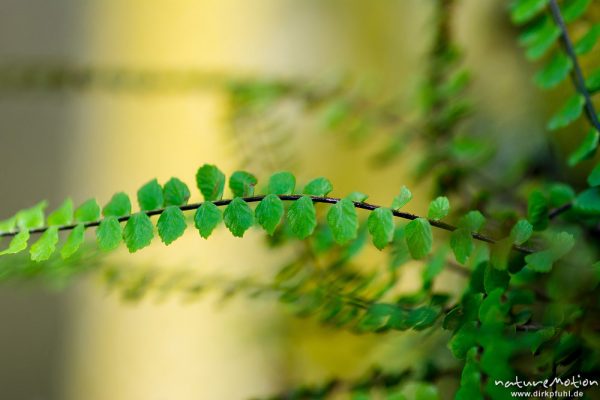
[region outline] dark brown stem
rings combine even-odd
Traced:
[[[561,33],[561,41],[564,49],[567,55],[570,59],[573,65],[573,70],[571,76],[574,85],[576,89],[585,101],[585,109],[586,115],[591,125],[600,133],[600,123],[592,100],[587,88],[582,70],[576,53],[558,4],[556,0],[550,0],[549,5],[552,16]]]
[[[563,205],[553,209],[549,211],[548,218],[553,219],[572,208],[572,203],[567,203]]]

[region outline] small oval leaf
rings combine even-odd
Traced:
[[[9,244],[8,248],[0,252],[0,256],[10,254],[16,254],[23,251],[27,248],[28,241],[30,237],[30,234],[28,230],[22,230],[14,236]]]
[[[283,171],[282,172],[278,172],[272,175],[270,178],[268,186],[268,193],[273,194],[289,195],[292,194],[295,188],[296,182],[295,176],[289,172]]]
[[[67,259],[77,252],[84,240],[85,229],[83,224],[80,223],[71,231],[60,252],[62,258],[66,260]],[[99,206],[98,209],[99,212]]]
[[[240,197],[235,197],[227,207],[224,212],[223,218],[225,225],[235,237],[243,237],[244,233],[254,224],[254,216],[252,210],[246,202]]]
[[[301,239],[304,239],[312,234],[317,225],[316,218],[316,211],[311,198],[307,196],[303,196],[294,202],[290,207],[288,211],[287,216],[291,231],[295,236]]]
[[[394,224],[392,211],[388,208],[380,207],[370,213],[367,223],[369,232],[372,237],[373,243],[377,249],[381,250],[393,240],[394,232]]]
[[[164,202],[163,190],[156,178],[144,185],[139,189],[137,194],[139,206],[142,211],[147,211],[154,210],[158,209],[162,207]]]
[[[431,202],[429,206],[428,217],[433,220],[439,220],[447,216],[449,212],[450,208],[450,204],[448,198],[444,196],[440,196],[435,199]]]
[[[112,196],[112,197],[108,204],[105,205],[102,212],[105,217],[122,217],[131,214],[131,202],[128,195],[123,192],[119,192]]]
[[[206,201],[211,201],[220,200],[223,194],[225,182],[225,175],[215,166],[210,164],[206,164],[198,169],[196,176],[196,183],[203,196]]]
[[[47,219],[47,225],[54,226],[67,225],[71,223],[73,219],[73,201],[67,198],[61,206],[50,214]]]
[[[154,237],[153,225],[148,215],[142,212],[131,215],[123,230],[123,238],[128,249],[132,253],[137,251],[149,245]],[[161,195],[162,197],[162,190]]]
[[[276,228],[282,219],[284,212],[284,208],[282,200],[276,194],[269,194],[262,200],[256,208],[255,213],[257,222],[262,226],[269,235],[273,235]]]
[[[95,199],[89,199],[80,205],[76,210],[74,215],[77,222],[90,222],[97,221],[100,217],[101,210],[99,205]]]
[[[50,226],[41,236],[36,243],[33,244],[30,249],[31,260],[37,262],[44,261],[50,258],[56,249],[56,245],[58,241],[58,226]]]
[[[190,192],[188,186],[183,182],[177,178],[173,177],[165,184],[163,189],[164,205],[168,207],[169,206],[181,206],[187,204],[190,197]]]
[[[157,230],[161,239],[166,245],[170,245],[174,241],[182,236],[187,226],[183,212],[178,206],[172,205],[167,207],[166,207],[159,217],[157,224]]]
[[[319,177],[311,181],[304,187],[303,192],[305,194],[315,196],[327,196],[333,189],[331,182],[327,179],[323,177]]]
[[[254,190],[257,183],[257,178],[253,175],[245,171],[235,171],[231,176],[229,180],[229,186],[235,198],[236,197],[246,197],[254,195]]]
[[[121,242],[122,238],[122,229],[121,225],[118,220],[116,216],[108,216],[100,222],[100,224],[96,231],[96,235],[98,246],[101,250],[108,251],[112,250],[118,247]]]
[[[216,205],[211,202],[204,202],[196,211],[194,217],[195,227],[198,229],[201,236],[206,239],[210,236],[216,226],[222,221],[222,217],[220,209]]]
[[[433,241],[431,227],[428,220],[422,218],[418,218],[406,224],[405,230],[406,242],[411,255],[415,259],[421,259],[427,256],[430,252],[432,247]]]
[[[332,206],[330,208],[327,214],[327,222],[332,231],[334,240],[339,244],[344,244],[357,237],[358,227],[358,217],[353,202],[345,197]]]

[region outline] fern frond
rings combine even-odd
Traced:
[[[43,226],[45,203],[20,212],[5,222],[0,237],[14,236],[5,254],[23,251],[28,235],[43,234],[30,250],[32,259],[39,261],[47,260],[56,249],[59,231],[72,231],[61,252],[66,259],[76,252],[83,239],[83,230],[97,226],[97,239],[99,247],[106,250],[115,248],[123,240],[132,253],[149,245],[154,237],[154,225],[149,217],[159,216],[157,224],[160,239],[168,245],[182,235],[187,224],[182,212],[196,210],[195,225],[206,239],[221,219],[234,236],[241,237],[257,221],[271,236],[284,217],[283,202],[294,202],[285,216],[291,235],[303,239],[312,235],[317,225],[315,203],[331,204],[326,220],[336,242],[342,244],[357,237],[359,223],[355,208],[370,211],[380,210],[369,218],[369,231],[380,249],[392,240],[393,225],[390,216],[412,221],[406,227],[407,244],[414,258],[422,258],[431,252],[432,242],[431,226],[452,232],[458,228],[440,220],[447,215],[450,206],[447,198],[439,197],[430,204],[429,219],[398,210],[412,197],[405,187],[389,208],[354,200],[356,193],[346,198],[326,197],[333,187],[326,178],[318,178],[308,183],[299,194],[293,194],[296,179],[288,172],[277,173],[270,178],[266,195],[254,195],[257,178],[248,172],[238,171],[231,175],[229,183],[234,199],[222,199],[225,183],[225,175],[213,165],[204,165],[197,171],[197,185],[207,202],[188,204],[190,192],[186,184],[174,177],[162,187],[155,178],[142,186],[137,194],[140,211],[132,213],[129,196],[118,192],[102,210],[104,218],[100,219],[100,206],[93,200],[88,200],[73,212],[72,200],[68,200],[47,218],[48,226]],[[473,239],[494,244],[494,239],[472,231],[470,235]],[[519,245],[514,245],[515,250],[528,254],[534,251]],[[260,203],[254,212],[250,203]],[[225,207],[222,217],[219,207]],[[367,197],[361,194],[359,200]]]
[[[526,24],[519,42],[527,48],[528,58],[537,59],[552,50],[552,55],[535,77],[536,84],[545,89],[552,88],[564,82],[570,74],[574,93],[548,122],[548,129],[553,130],[569,127],[584,114],[590,127],[589,131],[578,148],[571,153],[568,162],[570,166],[574,166],[584,160],[592,158],[596,152],[599,144],[600,130],[600,120],[593,101],[593,96],[596,91],[597,69],[586,79],[580,58],[592,50],[600,38],[600,25],[596,23],[587,26],[586,33],[577,40],[573,40],[566,24],[580,22],[591,2],[587,0],[564,0],[560,6],[558,0],[515,0],[512,6],[511,13],[513,21],[518,24]],[[577,197],[578,203],[586,202],[592,193],[597,193],[597,187],[585,191]],[[570,205],[564,204],[556,215],[571,209]]]

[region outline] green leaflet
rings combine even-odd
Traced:
[[[175,240],[182,236],[187,226],[184,214],[180,208],[174,204],[170,206],[166,207],[159,217],[157,224],[157,230],[161,239],[166,245],[170,245]]]
[[[454,357],[458,359],[462,359],[466,357],[470,349],[477,344],[477,338],[478,332],[476,327],[475,322],[470,321],[463,324],[456,332],[448,344],[448,346]]]
[[[85,229],[83,224],[80,223],[71,231],[60,252],[62,258],[67,259],[71,257],[80,247],[84,240]],[[99,206],[98,211],[99,213]]]
[[[74,217],[77,222],[90,222],[97,221],[100,217],[101,212],[100,207],[95,199],[89,199],[83,203],[75,210]]]
[[[449,200],[444,196],[440,196],[435,199],[431,202],[429,206],[428,217],[433,220],[439,220],[447,216],[449,212],[450,208]]]
[[[585,101],[584,97],[578,94],[576,94],[568,99],[564,106],[548,121],[547,128],[550,130],[556,130],[567,126],[579,118],[582,114]]]
[[[268,193],[271,194],[289,195],[293,193],[296,183],[296,178],[292,173],[285,171],[274,173],[270,178],[268,185]]]
[[[549,19],[545,18],[543,23],[532,34],[528,39],[529,39],[528,47],[526,53],[527,58],[531,60],[536,60],[543,56],[556,42],[561,33],[560,29],[551,21]]]
[[[58,239],[58,226],[50,226],[41,236],[36,243],[33,244],[30,249],[31,260],[38,262],[47,260],[54,253]]]
[[[591,186],[600,186],[600,163],[598,163],[593,169],[590,173],[587,179],[588,184]]]
[[[391,207],[394,210],[398,210],[404,206],[411,200],[413,196],[411,192],[406,186],[402,186],[400,192],[393,200]]]
[[[513,2],[511,12],[511,17],[512,21],[516,24],[523,24],[527,22],[533,18],[541,12],[544,8],[548,2],[548,0],[521,0]]]
[[[594,94],[600,91],[600,69],[599,69],[589,74],[589,75],[586,80],[586,87],[590,93],[590,94]]]
[[[223,194],[225,182],[225,176],[215,165],[205,164],[198,169],[196,176],[196,183],[203,196],[206,201],[211,201],[220,200]]]
[[[484,216],[477,210],[470,211],[459,219],[458,227],[466,229],[471,232],[477,232],[482,228],[486,221]]]
[[[123,230],[123,238],[128,249],[132,253],[137,251],[149,245],[154,237],[153,225],[148,215],[142,212],[139,212],[131,215]],[[161,198],[162,196],[162,190],[161,192]]]
[[[564,362],[571,355],[579,349],[578,343],[580,340],[576,334],[570,332],[568,333],[566,332],[561,335],[559,340],[556,345],[555,354],[557,359]],[[565,313],[555,309],[552,313],[553,315],[552,320],[559,324],[565,319]]]
[[[505,313],[506,306],[502,301],[502,296],[504,293],[504,289],[498,288],[488,293],[488,296],[484,298],[479,309],[479,318],[483,326],[491,326],[496,323],[502,318]]]
[[[437,319],[439,317],[440,313],[439,309],[427,306],[423,306],[410,310],[407,318],[407,322],[410,327],[416,330],[422,330],[432,326]]]
[[[551,246],[549,250],[552,254],[554,261],[556,261],[562,258],[569,253],[575,244],[575,238],[570,233],[564,232],[560,232],[560,233],[553,235],[550,240]]]
[[[565,3],[565,4],[561,9],[561,13],[565,22],[570,23],[575,21],[583,15],[587,9],[591,1],[592,0],[572,0]]]
[[[284,208],[282,200],[276,194],[269,194],[257,205],[255,212],[256,220],[265,230],[269,235],[273,235],[276,228],[280,222],[284,214]]]
[[[577,164],[582,161],[593,157],[594,156],[599,143],[600,138],[600,134],[595,128],[591,128],[591,129],[584,139],[580,145],[570,156],[567,163],[571,166],[575,166]]]
[[[572,187],[566,184],[559,183],[555,183],[550,186],[549,190],[549,206],[554,207],[561,206],[573,200],[575,196],[575,192]]]
[[[165,184],[163,189],[164,205],[168,207],[169,206],[181,206],[187,204],[190,197],[190,192],[188,186],[183,182],[177,178],[173,177]]]
[[[157,179],[153,179],[144,185],[138,190],[137,195],[139,205],[141,210],[144,211],[156,210],[162,207],[164,203],[163,190]]]
[[[544,328],[532,333],[528,342],[532,353],[538,352],[537,351],[542,344],[550,340],[556,333],[556,328]]]
[[[366,201],[368,197],[368,195],[364,193],[357,191],[353,191],[355,192],[351,192],[346,198],[354,202],[356,202],[361,203]]]
[[[428,221],[423,218],[418,218],[406,224],[405,230],[406,242],[411,255],[415,259],[421,259],[427,256],[430,252],[432,247],[433,241],[431,227]]]
[[[246,202],[240,197],[235,197],[224,211],[223,218],[225,225],[235,237],[243,237],[244,233],[254,224],[254,216],[252,210]]]
[[[195,226],[199,231],[200,235],[205,239],[209,237],[216,226],[222,221],[222,217],[220,209],[214,203],[210,202],[205,202],[197,209],[194,218]]]
[[[96,231],[96,235],[98,246],[101,250],[107,251],[112,250],[118,247],[121,242],[122,238],[122,229],[121,225],[118,220],[116,216],[108,216],[100,222],[100,224]]]
[[[246,197],[254,195],[254,189],[257,182],[257,178],[253,175],[247,172],[243,171],[235,171],[231,176],[229,180],[229,186],[235,198],[236,197]]]
[[[452,249],[456,259],[459,263],[464,264],[468,258],[471,254],[473,249],[473,244],[472,240],[471,231],[463,228],[459,228],[452,232],[450,239],[450,245]]]
[[[578,212],[582,214],[595,216],[600,215],[600,187],[595,187],[586,190],[580,193],[575,199],[573,203],[573,208]]]
[[[319,322],[327,323],[331,323],[335,324],[340,322],[338,318],[343,312],[344,308],[344,304],[340,297],[335,296],[330,299],[326,299],[322,308],[319,314]]]
[[[533,232],[533,226],[526,220],[519,220],[513,227],[511,230],[510,236],[514,244],[521,245],[527,241],[531,236]]]
[[[16,224],[19,229],[32,229],[42,227],[44,224],[44,211],[47,206],[47,201],[43,201],[30,208],[18,211],[16,215]]]
[[[484,276],[484,289],[486,293],[490,293],[499,288],[503,290],[503,291],[507,289],[510,282],[510,277],[509,273],[505,270],[501,270],[496,268],[489,263],[486,263],[485,267]]]
[[[572,66],[572,62],[566,54],[561,51],[557,51],[547,64],[535,75],[534,80],[536,84],[542,88],[551,88],[556,86],[566,78],[571,70]]]
[[[66,199],[61,206],[50,214],[47,219],[47,224],[51,226],[67,225],[71,223],[73,219],[73,201],[70,199]]]
[[[358,227],[358,217],[353,202],[345,197],[332,206],[330,208],[327,214],[327,222],[332,231],[334,239],[338,244],[344,244],[357,237]]]
[[[470,71],[465,69],[460,69],[453,73],[449,77],[446,82],[442,83],[441,84],[438,91],[439,95],[444,98],[449,99],[452,97],[457,96],[464,92],[464,91],[472,80],[472,77]]]
[[[397,313],[397,307],[391,304],[379,303],[375,303],[368,308],[357,326],[360,332],[374,332],[387,327],[388,321],[393,315]]]
[[[350,106],[347,101],[343,99],[340,99],[330,103],[326,108],[322,116],[322,122],[325,128],[332,130],[337,128],[341,125],[346,121],[350,114],[351,110]]]
[[[310,197],[306,196],[303,196],[293,203],[288,210],[287,217],[291,231],[297,238],[304,239],[312,234],[317,225],[316,216],[316,210]]]
[[[303,192],[305,194],[315,196],[327,196],[333,189],[331,182],[327,179],[323,177],[319,177],[311,181],[304,187]]]
[[[417,330],[422,330],[432,326],[440,314],[439,309],[427,306],[423,306],[408,310],[404,310],[395,304],[376,303],[369,306],[357,327],[361,332],[371,332],[380,331],[391,328],[398,330],[405,330],[411,328]]]
[[[477,359],[477,347],[472,347],[467,353],[467,359],[461,375],[460,386],[455,396],[455,400],[483,400],[484,398],[481,392],[481,373],[478,366]]]
[[[574,49],[577,55],[584,55],[590,52],[594,48],[597,43],[600,36],[600,24],[594,24],[587,32],[583,37],[576,42]]]
[[[119,192],[112,196],[112,197],[108,204],[105,205],[102,212],[105,217],[113,216],[119,218],[131,214],[131,203],[128,195],[123,192]]]
[[[554,21],[548,16],[544,15],[523,27],[518,37],[518,43],[523,46],[532,46],[536,43],[543,39],[543,36],[547,36],[551,29],[548,28],[555,27]]]
[[[548,225],[548,205],[547,201],[545,197],[541,192],[536,190],[531,193],[528,199],[528,218],[527,218],[532,225],[534,229],[538,231],[546,229]]]
[[[0,256],[10,254],[15,254],[21,252],[27,248],[27,244],[30,237],[30,234],[28,230],[22,230],[14,236],[9,244],[8,248],[0,252]]]
[[[15,231],[17,219],[16,221],[16,215],[12,217],[2,221],[0,221],[0,233],[9,232]]]
[[[380,207],[370,213],[367,221],[369,233],[371,234],[373,243],[377,249],[382,250],[389,243],[393,240],[394,232],[394,224],[392,211],[388,208]]]
[[[525,260],[529,268],[537,272],[548,272],[552,269],[552,264],[567,254],[571,250],[575,243],[574,237],[570,234],[565,232],[560,232],[562,233],[554,234],[549,238],[550,248],[525,256]]]
[[[600,91],[600,69],[598,69],[590,74],[585,81],[585,85],[587,89],[592,95],[595,94]]]

